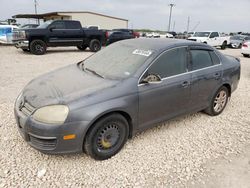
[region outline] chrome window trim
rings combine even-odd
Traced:
[[[213,68],[219,66],[221,66],[222,65],[221,60],[220,58],[214,50],[213,50],[215,54],[219,58],[220,62],[219,64],[214,65],[207,67],[202,68],[200,69],[188,71],[188,70],[187,68],[187,72],[182,73],[175,75],[167,77],[162,78],[162,81],[172,78],[184,75],[190,73],[192,73],[208,69]],[[156,60],[164,53],[173,49],[183,48],[187,48],[190,46],[180,46],[182,47],[178,47],[167,50],[163,52],[149,65],[141,75],[138,80],[138,86],[142,86],[146,84],[145,83],[141,84],[140,85],[140,81],[142,77],[145,73]]]
[[[64,28],[66,29],[52,29],[57,31],[66,30],[79,30],[80,31],[82,29],[68,29]]]

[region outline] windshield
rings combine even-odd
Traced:
[[[192,36],[197,37],[208,37],[210,34],[210,32],[194,32],[196,33]]]
[[[134,46],[129,44],[121,43],[115,43],[105,48],[84,61],[84,66],[85,70],[89,70],[94,71],[98,74],[105,78],[116,79],[122,79],[127,78],[133,75],[144,62],[151,56],[153,52],[152,50],[144,49],[138,49]]]
[[[234,40],[244,40],[244,36],[239,36],[235,35],[237,36],[233,36],[229,39]]]
[[[38,28],[44,28],[44,29],[48,27],[48,25],[49,25],[53,22],[51,20],[49,21],[47,21],[37,27]]]

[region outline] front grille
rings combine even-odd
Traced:
[[[29,135],[30,141],[33,146],[39,149],[46,150],[51,150],[55,149],[57,141],[56,139],[43,139],[35,137],[31,135]]]
[[[21,112],[27,116],[30,116],[34,111],[35,109],[36,108],[31,105],[26,101],[23,102],[23,100],[20,104],[19,109]]]
[[[14,31],[12,34],[12,39],[13,41],[18,40],[24,40],[25,38],[25,32],[23,31]]]

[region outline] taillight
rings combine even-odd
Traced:
[[[244,42],[242,46],[244,47],[248,47],[249,46],[245,43]]]
[[[106,38],[110,37],[109,36],[109,32],[106,32]]]

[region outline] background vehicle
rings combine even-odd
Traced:
[[[18,29],[18,27],[17,26],[9,25],[0,25],[0,44],[12,44],[12,36],[14,35],[12,35],[14,30]]]
[[[22,29],[27,29],[36,28],[40,25],[38,24],[27,24],[23,25],[19,28]]]
[[[195,34],[191,37],[188,38],[188,40],[194,41],[202,43],[205,43],[211,46],[216,47],[221,47],[221,49],[225,49],[229,43],[230,40],[228,39],[231,37],[225,36],[223,35],[218,32],[209,31],[207,32],[195,32]]]
[[[116,30],[108,31],[106,33],[106,45],[108,45],[118,41],[129,39],[135,38],[134,34],[132,30],[122,29],[114,29]]]
[[[231,36],[230,38],[230,42],[229,46],[233,48],[241,48],[243,43],[244,42],[246,38],[250,38],[244,35],[234,35],[236,36]]]
[[[250,37],[247,37],[245,40],[245,41],[242,46],[241,50],[241,54],[245,57],[249,57],[250,55]]]
[[[83,150],[92,157],[99,160],[107,159],[121,150],[128,138],[135,134],[159,123],[180,115],[204,110],[210,115],[214,116],[222,113],[231,95],[237,88],[240,77],[240,60],[230,56],[225,56],[210,46],[184,40],[166,39],[135,39],[131,40],[121,41],[109,46],[85,60],[46,74],[35,79],[26,86],[18,97],[15,104],[15,115],[20,133],[31,146],[45,153],[60,153],[79,152]]]
[[[66,20],[57,20],[55,21],[48,21],[34,29],[25,29],[16,31],[13,35],[13,41],[16,45],[17,48],[21,48],[25,51],[29,51],[34,54],[39,55],[46,53],[47,47],[68,46],[76,46],[80,50],[85,50],[88,46],[93,53],[101,49],[102,44],[105,38],[105,32],[98,30],[86,29],[82,28],[80,21]]]

